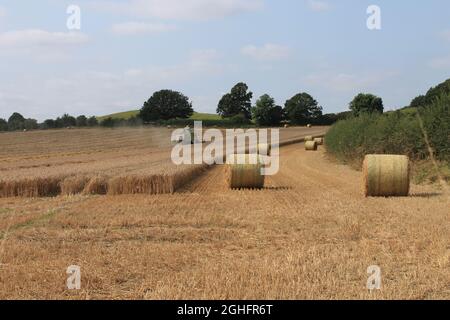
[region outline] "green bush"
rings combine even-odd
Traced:
[[[450,160],[450,115],[449,111],[450,101],[450,96],[442,96],[429,108],[423,109],[418,113],[405,113],[398,111],[382,115],[374,114],[366,114],[337,122],[329,131],[326,136],[326,145],[328,151],[341,161],[360,165],[365,155],[374,153],[379,154],[405,154],[414,160],[425,159],[429,157],[429,153],[419,119],[423,119],[423,125],[437,159],[446,161]]]

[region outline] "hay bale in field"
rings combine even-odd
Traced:
[[[305,144],[305,150],[308,151],[316,151],[318,149],[317,144],[315,141],[306,141]]]
[[[365,197],[373,197],[382,196],[386,197],[391,196],[408,196],[410,187],[410,180],[409,159],[407,156],[399,155],[367,155],[364,160],[363,166],[364,188]]]
[[[90,178],[86,185],[85,186],[82,193],[86,195],[95,195],[93,194],[103,195],[107,194],[108,188],[108,182],[106,177],[100,176],[97,176]]]
[[[65,178],[65,179],[60,182],[61,194],[64,195],[73,195],[81,193],[85,188],[86,184],[89,182],[89,178],[85,176],[81,176],[77,175],[78,176],[73,176]]]
[[[313,139],[314,141],[313,136],[305,136],[305,141],[313,141]]]
[[[323,145],[324,143],[324,139],[322,138],[315,138],[314,141],[315,141],[317,145]]]
[[[309,124],[308,123],[307,128],[311,128],[312,126],[313,125]]]
[[[264,187],[264,175],[261,174],[261,170],[263,167],[259,154],[235,154],[228,157],[227,162],[227,172],[226,176],[228,185],[231,189],[240,189],[245,188],[256,189],[260,189]]]
[[[258,144],[257,147],[257,152],[259,155],[266,156],[270,156],[271,154],[271,144]]]

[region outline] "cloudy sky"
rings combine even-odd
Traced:
[[[450,76],[450,2],[446,0],[414,1],[370,0],[117,0],[113,1],[91,0],[0,0],[0,118],[7,118],[14,111],[41,120],[67,113],[74,114],[99,115],[139,108],[155,90],[169,88],[188,94],[198,112],[215,112],[219,98],[239,81],[245,81],[257,97],[268,92],[280,105],[297,92],[306,91],[313,95],[327,112],[345,111],[354,94],[361,92],[371,92],[383,97],[387,109],[395,109],[408,104],[412,98]],[[381,30],[368,30],[367,25],[367,9],[370,4],[381,7]],[[81,30],[67,30],[67,20],[70,15],[66,12],[69,5],[78,5],[81,10]]]

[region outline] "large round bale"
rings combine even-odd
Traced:
[[[313,125],[309,124],[308,123],[307,128],[312,128],[312,126]]]
[[[364,186],[365,197],[378,197],[401,196],[408,196],[410,187],[410,180],[409,159],[407,156],[399,155],[367,155],[364,160],[363,166]]]
[[[313,136],[305,136],[305,141],[313,141],[314,140]]]
[[[257,151],[259,155],[266,156],[270,156],[271,154],[271,144],[262,143],[257,145]]]
[[[315,138],[314,141],[315,141],[317,145],[323,145],[324,143],[324,139],[322,138]]]
[[[315,151],[319,148],[317,148],[317,143],[314,141],[306,141],[305,144],[305,150],[308,151]]]
[[[241,189],[245,188],[254,189],[260,189],[264,187],[264,181],[265,176],[260,173],[263,168],[263,164],[259,155],[257,154],[236,154],[228,157],[227,162],[227,178],[228,186],[232,189]]]

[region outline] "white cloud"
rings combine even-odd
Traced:
[[[83,33],[77,32],[53,32],[37,29],[26,29],[28,30],[7,31],[9,32],[0,33],[0,55],[19,56],[28,56],[40,62],[49,62],[66,61],[71,54],[71,50],[73,47],[81,45],[89,41],[89,37]]]
[[[192,88],[193,84],[222,77],[227,72],[233,70],[233,66],[224,64],[220,53],[213,49],[192,51],[182,63],[164,66],[160,65],[139,66],[118,71],[84,70],[65,73],[61,71],[58,75],[52,74],[46,77],[35,74],[16,74],[13,79],[0,79],[0,117],[5,117],[16,111],[20,112],[28,117],[32,117],[40,120],[60,115],[66,112],[73,114],[99,115],[129,109],[139,108],[153,91],[168,88],[179,90],[191,97],[191,92],[185,88]],[[210,105],[203,99],[193,97],[195,109],[205,111]]]
[[[113,2],[109,1],[99,0],[89,4],[98,9],[130,14],[135,16],[179,20],[207,20],[225,17],[245,12],[251,12],[263,8],[263,0],[125,0]]]
[[[5,8],[2,6],[0,6],[0,18],[5,17],[7,13],[6,8]]]
[[[275,44],[265,44],[265,46],[259,47],[252,45],[247,45],[241,49],[241,53],[254,59],[261,61],[268,61],[281,60],[289,57],[291,51],[289,47]]]
[[[389,71],[384,72],[375,72],[364,74],[336,73],[338,74],[323,73],[319,74],[312,74],[304,78],[305,83],[317,87],[322,87],[337,92],[354,92],[364,90],[369,90],[380,84],[393,76],[397,75],[397,72]]]
[[[125,23],[117,24],[113,25],[112,30],[114,34],[121,35],[140,35],[155,34],[174,30],[177,28],[173,25],[159,23],[155,23],[133,22],[127,22]]]
[[[320,12],[327,11],[331,9],[331,5],[328,2],[316,0],[308,0],[308,5],[312,11]]]
[[[436,69],[445,69],[450,68],[450,56],[446,57],[444,57],[436,58],[430,61],[429,64],[430,67]]]
[[[50,32],[38,29],[30,29],[26,30],[22,30],[5,32],[0,34],[0,47],[7,48],[37,47],[53,47],[73,45],[78,45],[87,42],[88,38],[86,35],[76,32]]]

